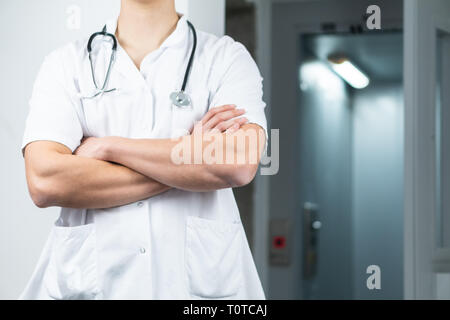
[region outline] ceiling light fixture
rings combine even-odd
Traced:
[[[330,63],[333,70],[352,87],[358,89],[362,89],[368,86],[370,82],[369,77],[352,63],[345,57],[339,56],[331,56],[327,59]]]

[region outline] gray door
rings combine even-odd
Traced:
[[[304,299],[398,299],[403,297],[403,200],[403,145],[402,32],[387,32],[382,34],[316,34],[303,36],[300,40],[299,97],[299,197],[302,237],[301,255],[302,259],[303,295]],[[337,53],[345,56],[368,75],[371,84],[362,89],[354,89],[332,70],[328,58]],[[367,287],[367,280],[373,267],[381,272],[380,288]]]

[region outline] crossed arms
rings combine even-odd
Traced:
[[[171,157],[173,149],[179,141],[168,139],[131,139],[116,137],[106,137],[104,138],[86,138],[73,154],[66,146],[55,142],[45,141],[38,141],[28,144],[24,150],[26,173],[29,191],[34,203],[40,208],[54,206],[74,208],[108,208],[128,204],[160,194],[172,188],[201,192],[246,185],[254,178],[264,145],[260,141],[254,146],[247,144],[243,148],[229,143],[224,139],[223,152],[245,159],[244,163],[222,164],[208,164],[204,162],[200,164],[175,164]],[[240,117],[244,112],[230,105],[211,109],[197,125],[199,130],[194,129],[190,135],[183,138],[188,140],[203,139],[203,148],[207,148],[211,141],[207,136],[212,133],[224,136],[249,130],[262,131],[263,129],[255,124],[247,124],[247,119]],[[257,154],[257,163],[249,161],[251,154]]]

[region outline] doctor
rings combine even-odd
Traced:
[[[191,100],[188,106],[178,107],[170,98],[172,92],[180,90],[195,40],[194,33],[183,16],[176,14],[174,0],[122,0],[119,18],[107,22],[105,31],[117,37],[117,51],[106,85],[114,90],[96,95],[93,74],[99,87],[105,80],[112,51],[112,38],[96,37],[92,44],[92,70],[87,49],[88,39],[67,45],[49,54],[44,61],[34,86],[22,147],[25,159],[28,187],[34,203],[40,207],[58,206],[62,208],[33,274],[21,297],[25,299],[264,299],[264,295],[245,235],[231,187],[247,185],[254,178],[265,141],[266,122],[262,97],[262,80],[256,65],[245,48],[227,36],[220,38],[197,30],[197,46],[185,91]],[[171,153],[181,141],[201,140],[203,150],[211,145],[210,132],[223,138],[223,152],[246,161],[225,164],[202,161],[190,163],[174,163]],[[265,138],[255,145],[235,146],[225,137],[253,132]],[[253,153],[257,155],[256,163],[249,160]]]

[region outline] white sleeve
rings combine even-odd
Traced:
[[[245,47],[241,44],[232,40],[227,37],[232,42],[223,52],[223,56],[219,57],[221,66],[221,77],[218,84],[217,89],[213,95],[211,101],[210,108],[228,104],[233,104],[240,108],[245,109],[247,113],[242,116],[248,118],[249,122],[257,124],[265,130],[267,138],[267,124],[264,110],[266,105],[263,100],[263,93],[262,78],[255,62]]]
[[[64,73],[61,61],[56,53],[53,53],[46,57],[41,67],[34,85],[32,96],[29,103],[30,108],[26,123],[22,144],[22,149],[31,142],[44,140],[58,142],[68,147],[72,152],[78,147],[83,136],[83,130],[73,102],[67,89],[65,83]]]

